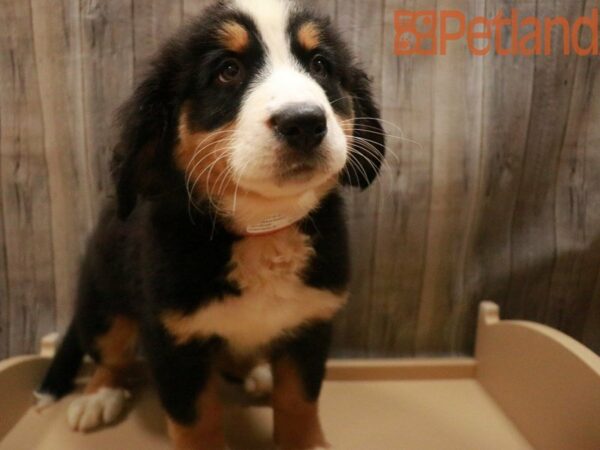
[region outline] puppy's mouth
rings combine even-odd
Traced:
[[[316,175],[324,171],[323,165],[318,161],[293,161],[282,164],[278,171],[278,178],[280,182],[284,182],[288,181],[295,182],[309,181]]]

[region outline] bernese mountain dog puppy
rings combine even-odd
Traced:
[[[107,201],[83,259],[75,316],[36,395],[44,402],[57,399],[73,389],[73,382],[85,354],[92,356],[97,366],[83,394],[69,406],[68,421],[74,430],[85,431],[116,421],[128,399],[127,373],[136,356],[139,343],[157,387],[175,449],[218,450],[225,448],[218,387],[224,375],[242,380],[259,363],[267,363],[272,375],[271,403],[274,410],[274,439],[281,450],[329,448],[318,418],[318,399],[324,376],[334,316],[346,302],[349,277],[348,245],[341,186],[367,187],[376,178],[384,157],[384,136],[368,79],[327,19],[286,0],[230,0],[215,3],[167,43],[119,116],[120,138],[114,152],[112,171],[116,194]]]

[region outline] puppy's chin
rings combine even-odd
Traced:
[[[239,185],[242,190],[261,196],[266,199],[280,199],[301,196],[310,191],[319,190],[324,187],[332,187],[335,183],[338,177],[337,173],[303,167],[292,167],[280,172],[270,177],[259,179],[240,179]]]
[[[311,156],[307,155],[301,158],[293,155],[284,155],[266,164],[255,167],[253,171],[243,170],[241,176],[234,175],[234,179],[239,180],[239,187],[245,191],[259,195],[266,199],[278,199],[302,196],[308,192],[327,190],[335,185],[346,164],[346,151],[330,152],[315,153]]]

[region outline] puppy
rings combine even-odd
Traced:
[[[175,449],[218,450],[225,448],[217,383],[222,375],[242,379],[260,361],[269,363],[273,377],[274,439],[282,450],[304,450],[328,447],[318,417],[318,403],[331,336],[331,321],[346,301],[349,275],[348,244],[340,186],[367,187],[377,177],[384,155],[384,135],[366,74],[356,66],[353,57],[327,19],[284,0],[235,0],[217,2],[167,44],[119,116],[121,131],[113,161],[115,196],[106,203],[82,264],[75,316],[37,394],[45,402],[68,394],[85,353],[98,364],[83,396],[70,405],[68,421],[75,430],[85,431],[116,421],[127,402],[127,374],[140,343],[159,393]]]

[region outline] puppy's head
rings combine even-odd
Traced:
[[[285,0],[233,0],[220,2],[206,10],[203,16],[168,44],[159,55],[152,70],[123,109],[121,117],[122,134],[114,159],[114,173],[121,217],[126,217],[134,207],[138,195],[147,196],[174,189],[173,183],[185,184],[190,195],[207,199],[227,213],[234,214],[237,198],[255,198],[261,205],[303,202],[308,205],[337,183],[365,188],[376,178],[384,155],[383,133],[366,74],[355,65],[352,55],[326,20]]]

